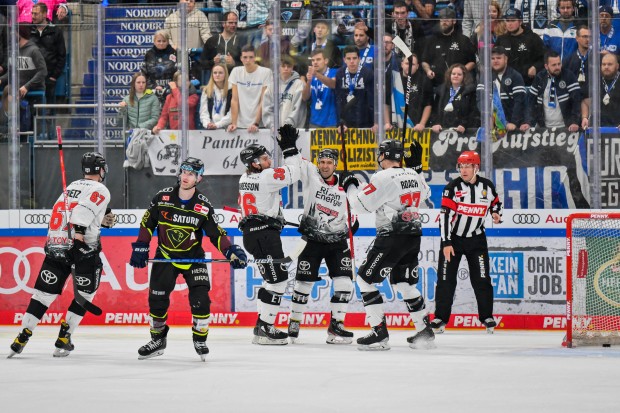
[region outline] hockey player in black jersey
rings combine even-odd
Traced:
[[[297,131],[290,125],[285,125],[278,130],[281,137],[278,142],[284,156],[284,163],[282,167],[273,168],[271,155],[264,146],[255,143],[241,150],[240,157],[247,169],[239,180],[239,204],[243,218],[238,225],[243,235],[244,248],[257,259],[279,259],[284,257],[280,234],[285,222],[281,208],[280,189],[300,180],[300,167],[301,157],[296,147]],[[264,282],[258,292],[258,317],[254,332],[253,343],[261,345],[287,345],[288,334],[276,328],[274,324],[288,280],[288,271],[283,264],[257,264]]]
[[[191,157],[182,162],[177,186],[162,189],[156,194],[141,221],[139,234],[136,242],[132,244],[133,250],[130,263],[133,267],[142,268],[146,267],[149,255],[149,244],[153,233],[157,228],[158,240],[158,247],[154,257],[169,259],[204,258],[205,253],[202,247],[203,233],[207,235],[214,246],[224,254],[234,268],[245,268],[247,261],[246,253],[238,246],[231,243],[225,232],[216,222],[213,208],[206,196],[195,188],[202,178],[205,166],[201,160]],[[194,348],[204,362],[209,351],[206,342],[209,330],[210,316],[210,279],[206,263],[158,263],[153,263],[149,284],[150,331],[152,340],[138,350],[139,360],[162,355],[166,346],[169,328],[166,324],[171,293],[174,289],[178,275],[182,274],[188,286],[193,325],[192,332]]]
[[[348,244],[347,204],[346,195],[340,186],[338,177],[335,173],[339,156],[338,149],[323,149],[318,156],[318,168],[309,161],[302,160],[301,174],[304,191],[304,211],[298,231],[307,238],[307,244],[298,259],[288,332],[290,340],[293,344],[297,339],[305,308],[314,283],[320,280],[319,271],[321,263],[324,259],[332,280],[333,292],[331,300],[331,316],[326,343],[331,344],[351,344],[353,337],[353,333],[344,329],[343,323],[352,293],[352,266],[351,255]],[[357,224],[356,220],[351,231],[355,232]]]
[[[472,151],[465,151],[458,157],[457,166],[461,176],[447,184],[443,192],[440,220],[441,245],[438,263],[438,271],[435,298],[436,304],[435,317],[431,324],[435,333],[442,333],[450,317],[457,281],[457,273],[462,256],[466,257],[469,269],[469,276],[476,298],[480,320],[490,334],[496,325],[493,316],[493,289],[489,272],[489,256],[484,224],[486,216],[490,213],[495,224],[500,224],[503,209],[494,185],[491,181],[478,175],[480,167],[480,155]]]

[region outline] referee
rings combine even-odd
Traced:
[[[490,180],[477,176],[480,169],[480,157],[477,152],[465,151],[458,157],[457,166],[460,176],[449,183],[444,187],[440,217],[441,249],[438,265],[438,276],[435,295],[436,306],[434,318],[431,325],[435,333],[442,333],[450,318],[457,281],[457,273],[462,256],[466,257],[469,269],[469,276],[476,298],[480,320],[490,334],[496,325],[493,316],[493,289],[489,272],[489,257],[484,225],[486,215],[490,212],[495,224],[501,223],[502,205],[494,185]]]

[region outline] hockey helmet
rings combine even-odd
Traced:
[[[101,153],[95,152],[88,152],[83,154],[81,162],[82,172],[86,175],[101,175],[100,171],[103,170],[106,174],[108,171],[108,167],[105,159]]]
[[[404,153],[403,146],[402,142],[398,140],[385,140],[379,145],[378,154],[378,159],[382,154],[384,160],[386,159],[396,161],[401,161]]]
[[[476,166],[480,168],[481,161],[480,160],[480,156],[477,152],[473,151],[465,151],[458,157],[457,162],[457,170],[459,167],[459,165],[464,164],[471,164]]]
[[[247,168],[251,167],[253,162],[255,163],[259,163],[259,157],[263,155],[263,154],[267,154],[271,156],[270,152],[262,145],[256,144],[252,144],[244,148],[240,153],[240,158],[243,163]]]
[[[323,158],[327,158],[335,160],[334,161],[334,165],[337,165],[339,156],[339,152],[337,149],[325,148],[320,151],[317,159],[319,160]]]
[[[197,158],[191,157],[186,158],[181,164],[180,169],[180,173],[185,170],[196,173],[199,178],[204,174],[204,165],[203,161]]]

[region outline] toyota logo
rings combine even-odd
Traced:
[[[300,261],[298,265],[299,270],[304,271],[306,271],[310,269],[310,263],[306,261]]]
[[[45,257],[44,247],[31,247],[24,250],[23,251],[13,247],[0,247],[0,294],[8,295],[23,291],[32,294],[35,290],[28,286],[32,273],[36,276],[36,269],[33,270],[30,260],[35,259],[37,254]],[[13,276],[11,281],[11,272]],[[11,259],[13,261],[11,267]]]
[[[380,275],[382,278],[386,278],[386,277],[390,276],[390,275],[392,268],[390,267],[385,267],[380,270]]]
[[[81,276],[75,276],[75,280],[77,285],[82,286],[82,287],[90,285],[91,281],[89,278]]]
[[[53,273],[47,270],[42,270],[40,276],[41,274],[41,279],[46,283],[51,285],[56,283],[58,280],[57,276]]]
[[[540,221],[540,215],[536,214],[531,214],[525,213],[527,214],[517,214],[513,215],[512,219],[515,224],[538,224]]]
[[[134,224],[138,222],[138,217],[134,214],[115,214],[116,218],[116,223],[119,224]]]
[[[350,267],[351,265],[351,259],[349,257],[345,257],[341,259],[341,265],[344,267]]]
[[[34,213],[36,214],[29,213],[24,216],[24,220],[26,224],[46,224],[46,226],[49,222],[50,214],[38,213]]]

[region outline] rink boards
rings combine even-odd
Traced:
[[[488,218],[487,231],[491,262],[490,274],[494,288],[495,305],[494,312],[500,328],[523,329],[562,329],[565,325],[565,220],[572,210],[505,210],[502,224],[494,226]],[[102,258],[104,266],[100,287],[94,301],[104,312],[102,316],[87,315],[83,323],[102,325],[145,324],[148,320],[148,269],[135,269],[128,264],[131,253],[131,242],[135,241],[143,211],[139,210],[118,210],[119,223],[115,228],[102,231]],[[15,324],[20,322],[26,309],[39,268],[44,256],[43,247],[50,210],[0,210],[0,324]],[[213,325],[252,326],[256,318],[257,292],[262,280],[257,268],[251,265],[247,269],[234,271],[226,264],[209,264],[211,277],[212,321]],[[419,259],[419,288],[426,299],[429,310],[433,311],[439,247],[438,210],[421,210],[424,232]],[[464,259],[458,273],[459,279],[450,326],[461,328],[480,328],[473,292],[468,280],[469,272]],[[331,294],[330,277],[323,277],[322,281],[316,283],[311,294],[304,323],[309,326],[326,326],[329,321],[329,301]],[[406,327],[412,324],[400,298],[386,281],[379,287],[384,300],[388,324],[394,327]],[[169,318],[171,324],[191,324],[191,317],[187,298],[188,290],[180,276],[172,296]],[[373,215],[360,216],[361,226],[355,237],[355,262],[359,268],[375,235]],[[57,324],[72,299],[72,285],[67,283],[64,293],[50,308],[43,323]],[[242,244],[241,234],[237,229],[239,214],[218,210],[215,216],[219,224],[227,230],[234,243]],[[346,320],[347,326],[362,327],[365,323],[361,297],[356,288]],[[293,264],[289,269],[289,283],[276,323],[286,325],[295,268]],[[282,232],[285,255],[294,250],[300,237],[294,228],[288,227]],[[298,222],[302,210],[285,210],[287,221]],[[221,254],[204,242],[208,257],[222,258]],[[327,267],[321,267],[321,273],[327,275]],[[150,251],[155,251],[156,244],[153,240]]]

